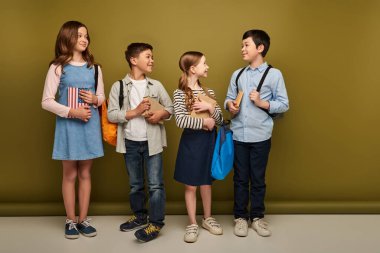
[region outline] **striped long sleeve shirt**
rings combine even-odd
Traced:
[[[173,103],[176,122],[177,126],[181,128],[199,129],[203,129],[203,118],[197,118],[191,117],[186,105],[185,100],[185,92],[176,88],[173,95],[174,98]],[[216,105],[214,112],[211,116],[215,121],[216,125],[221,125],[223,121],[223,117],[220,106]],[[206,96],[206,93],[202,90],[193,90],[194,97],[200,93]],[[214,90],[208,89],[209,95],[215,96]]]

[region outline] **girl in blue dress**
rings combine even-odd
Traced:
[[[45,83],[42,102],[42,108],[57,115],[55,133],[53,153],[53,159],[62,160],[63,170],[62,191],[66,213],[65,237],[71,239],[79,238],[79,232],[88,237],[97,235],[95,227],[91,226],[87,217],[91,188],[91,170],[93,159],[103,156],[103,150],[99,115],[98,108],[104,100],[104,85],[100,68],[94,64],[94,58],[89,50],[90,39],[87,28],[84,24],[76,21],[69,21],[62,26],[58,34],[55,47],[55,58],[50,64]],[[75,207],[75,184],[78,177],[78,184],[79,216],[76,220]],[[98,68],[98,75],[97,85],[95,85],[95,68]]]

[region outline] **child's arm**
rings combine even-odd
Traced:
[[[56,65],[52,64],[49,69],[45,80],[44,91],[43,89],[42,103],[41,101],[42,108],[55,114],[61,117],[67,118],[70,110],[70,107],[60,104],[55,100],[55,96],[57,92],[60,80],[61,72],[61,67],[58,67],[57,72],[56,74]]]
[[[202,129],[204,124],[204,120],[201,118],[195,118],[190,116],[187,109],[185,102],[185,93],[179,89],[175,90],[173,95],[174,99],[173,98],[174,104],[174,111],[176,123],[178,127],[183,128],[198,129]]]
[[[216,121],[214,122],[218,125],[221,125],[223,122],[223,117],[221,109],[219,105],[217,103],[216,105],[211,112],[210,110],[211,117]],[[208,92],[213,96],[216,98],[215,93],[213,90],[209,89]]]
[[[159,82],[158,83],[157,87],[158,91],[158,103],[164,107],[164,109],[151,112],[149,112],[146,118],[149,123],[153,124],[162,123],[162,120],[170,120],[171,116],[173,113],[173,105],[171,100],[163,85]]]
[[[281,113],[286,112],[289,108],[289,101],[285,84],[283,77],[280,71],[278,71],[279,74],[277,80],[273,89],[273,98],[267,102],[269,102],[269,113]]]
[[[241,70],[236,70],[231,77],[229,86],[227,92],[226,98],[224,104],[224,108],[232,114],[234,115],[238,113],[239,112],[239,108],[235,100],[237,96],[237,89],[235,81],[237,76],[240,71]]]
[[[148,100],[147,99],[143,99],[143,100],[135,109],[131,110],[127,110],[123,105],[121,109],[119,106],[119,102],[120,84],[119,82],[115,82],[112,87],[110,93],[109,97],[108,110],[107,117],[110,122],[117,123],[124,123],[133,118],[140,116],[147,110],[149,110],[150,106],[150,104]]]

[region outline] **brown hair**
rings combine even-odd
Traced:
[[[197,65],[200,61],[203,55],[201,52],[193,51],[188,51],[181,56],[179,62],[179,66],[183,73],[182,74],[179,80],[179,83],[178,88],[183,91],[185,92],[185,103],[186,105],[188,110],[191,111],[195,100],[192,90],[188,87],[188,81],[189,71],[191,67]],[[199,81],[198,79],[199,86],[200,85],[201,85]]]
[[[153,48],[150,44],[144,43],[130,43],[132,44],[128,45],[127,49],[125,52],[125,57],[128,63],[130,68],[132,69],[132,65],[130,59],[133,57],[138,57],[140,54],[141,53],[146,50],[153,50]]]
[[[90,42],[90,38],[87,27],[83,23],[76,21],[69,21],[64,23],[61,28],[57,36],[55,47],[55,58],[51,61],[49,65],[53,64],[57,65],[57,69],[61,65],[63,73],[63,67],[71,61],[73,56],[73,52],[78,39],[78,29],[82,27],[87,28],[87,33],[88,45],[85,51],[82,52],[82,56],[84,60],[88,63],[88,67],[94,66],[94,56],[90,53],[89,48]]]

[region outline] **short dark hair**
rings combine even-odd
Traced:
[[[129,44],[126,51],[125,52],[125,57],[128,63],[130,68],[132,67],[130,60],[131,57],[136,57],[142,52],[146,50],[153,50],[153,48],[150,44],[144,43],[132,43],[130,44]]]
[[[243,36],[242,40],[244,40],[250,37],[251,37],[256,46],[257,49],[259,47],[257,46],[263,45],[264,47],[264,49],[262,53],[261,53],[263,57],[265,57],[269,49],[270,45],[270,38],[268,34],[265,31],[261,30],[249,30],[244,33]]]

